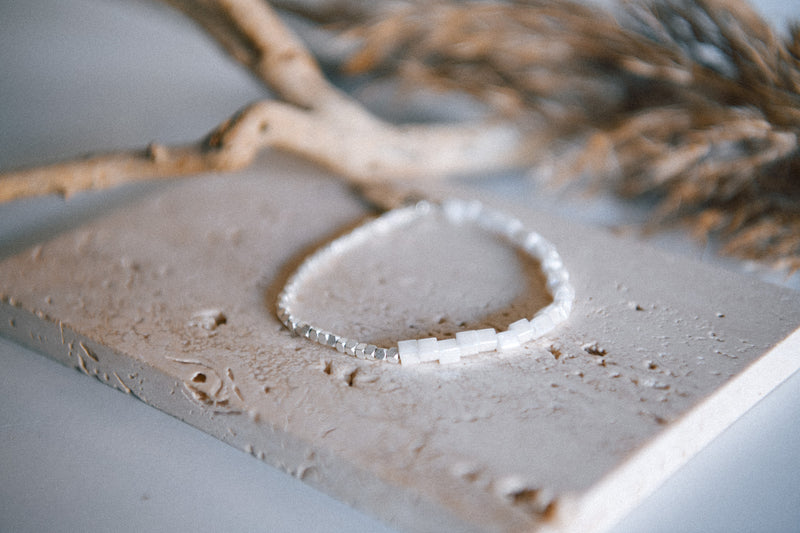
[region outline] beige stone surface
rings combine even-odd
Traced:
[[[0,263],[0,333],[28,345],[202,429],[362,509],[409,530],[519,531],[524,529],[601,527],[624,511],[798,366],[793,357],[771,349],[800,325],[800,303],[796,293],[705,267],[517,206],[498,206],[515,214],[558,246],[577,292],[574,314],[558,330],[512,354],[484,354],[447,367],[432,363],[413,368],[356,360],[289,334],[274,317],[273,301],[284,281],[307,254],[371,215],[353,191],[315,168],[286,157],[269,154],[253,168],[233,176],[206,176],[155,189],[143,198]],[[301,294],[302,308],[311,321],[336,332],[379,343],[434,334],[447,337],[462,328],[505,326],[548,302],[537,267],[492,237],[428,219],[329,265]]]

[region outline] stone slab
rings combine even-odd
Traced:
[[[359,197],[332,177],[290,158],[272,154],[235,176],[210,175],[153,189],[131,205],[114,210],[0,263],[0,332],[181,419],[405,530],[600,530],[614,522],[699,449],[797,368],[797,335],[778,345],[800,325],[800,301],[796,293],[693,263],[553,217],[503,205],[558,246],[577,290],[576,308],[564,327],[512,354],[478,356],[454,365],[423,364],[413,369],[353,359],[288,334],[274,316],[273,300],[289,273],[313,250],[371,215]],[[375,341],[437,334],[446,336],[463,327],[504,326],[543,303],[537,270],[494,239],[433,222],[398,233],[359,252],[321,277],[307,304],[315,320]]]

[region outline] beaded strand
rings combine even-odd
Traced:
[[[408,365],[437,361],[441,364],[454,363],[465,357],[485,352],[497,351],[504,352],[518,348],[524,343],[547,334],[570,315],[576,293],[569,282],[569,275],[555,247],[538,233],[526,229],[520,220],[484,207],[480,202],[451,199],[439,204],[424,201],[412,206],[392,210],[328,244],[307,259],[290,278],[280,294],[277,303],[277,316],[290,332],[359,359],[375,360]],[[437,210],[442,212],[449,222],[455,224],[473,223],[484,230],[505,239],[539,262],[546,279],[546,286],[553,299],[551,303],[537,312],[531,319],[522,318],[510,324],[507,330],[498,332],[491,328],[458,332],[454,339],[439,340],[434,337],[399,341],[397,346],[386,348],[344,337],[310,324],[295,315],[292,310],[300,287],[322,264],[363,244],[369,240],[406,225]]]

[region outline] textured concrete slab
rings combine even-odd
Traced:
[[[238,176],[211,176],[178,182],[0,263],[0,332],[173,415],[360,508],[410,530],[520,531],[541,528],[587,530],[606,526],[640,500],[652,488],[799,366],[790,348],[798,336],[774,348],[800,325],[800,301],[796,293],[699,265],[554,218],[502,205],[557,245],[576,287],[576,307],[567,323],[546,337],[510,354],[484,354],[447,367],[434,364],[408,368],[356,360],[288,334],[274,316],[273,301],[287,276],[311,251],[365,219],[371,213],[351,191],[315,168],[272,154]],[[428,221],[349,256],[308,287],[304,307],[321,325],[374,342],[435,334],[447,336],[464,327],[503,327],[547,302],[536,267],[493,238]]]

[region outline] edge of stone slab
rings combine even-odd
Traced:
[[[181,386],[179,378],[169,376],[134,357],[119,354],[41,313],[33,313],[10,301],[0,301],[0,335],[128,394],[275,467],[280,469],[364,512],[407,531],[449,530],[480,531],[476,524],[466,523],[441,506],[425,501],[404,488],[391,486],[371,473],[341,460],[329,461],[325,450],[275,428],[269,428],[247,419],[245,415],[215,415],[212,410],[200,408],[187,397],[180,397],[177,402],[186,402],[187,409],[169,407]],[[561,495],[555,513],[535,528],[546,533],[600,532],[609,530],[735,421],[800,368],[800,332],[798,328],[679,419],[637,450],[584,494]],[[316,455],[316,466],[329,464],[324,475],[307,477],[301,467],[310,448]],[[279,437],[265,440],[272,448],[255,451],[250,443],[267,428]],[[235,436],[225,431],[216,419],[226,416],[241,416]]]
[[[552,533],[604,532],[609,530],[654,492],[692,458],[765,397],[800,369],[800,328],[798,328],[680,418],[635,452],[583,495],[570,495],[561,500],[558,515],[553,523],[543,526],[542,531]]]
[[[391,486],[371,472],[355,466],[340,457],[333,461],[329,452],[311,442],[306,442],[280,429],[250,420],[246,414],[215,414],[212,409],[202,408],[180,393],[181,381],[162,372],[135,357],[121,354],[81,334],[41,313],[34,313],[13,302],[0,300],[0,336],[64,365],[73,368],[184,422],[266,463],[287,473],[351,506],[392,526],[408,531],[484,531],[476,525],[465,522],[445,508],[425,500],[403,487]],[[314,467],[325,469],[324,475],[307,476],[308,469],[304,467],[310,449],[315,455]],[[235,434],[229,432],[216,420],[226,416],[240,417]],[[270,447],[256,451],[251,443],[260,441]],[[257,435],[269,432],[277,437],[256,439]],[[173,406],[185,404],[185,408],[170,408],[170,402]]]

